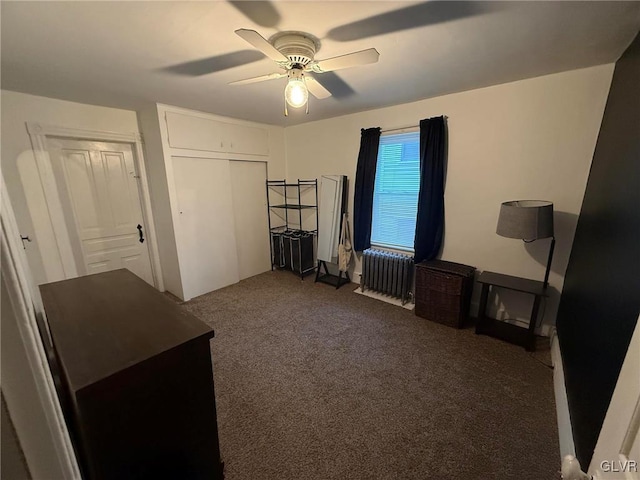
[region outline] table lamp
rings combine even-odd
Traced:
[[[553,203],[548,201],[534,200],[516,200],[502,203],[499,216],[496,233],[504,237],[522,239],[525,243],[529,243],[539,239],[548,238],[552,238],[547,263],[544,281],[544,288],[548,287],[548,280],[555,244],[553,214]]]

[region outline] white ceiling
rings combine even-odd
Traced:
[[[1,87],[5,89],[93,104],[132,109],[157,102],[272,124],[290,125],[552,73],[617,61],[640,28],[640,2],[433,2],[417,3],[368,1],[240,2],[236,5],[228,2],[15,2],[1,1]],[[273,61],[251,51],[252,47],[233,33],[238,28],[254,29],[267,38],[280,31],[295,30],[310,32],[322,41],[317,60],[375,47],[381,55],[378,63],[316,76],[335,96],[324,100],[310,99],[310,114],[291,109],[289,118],[283,117],[283,94],[286,78],[242,86],[228,86],[227,82],[278,71]],[[207,74],[193,75],[241,58],[252,62]]]

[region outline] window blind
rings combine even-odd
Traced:
[[[417,205],[420,183],[419,132],[382,136],[380,140],[374,189],[371,241],[373,245],[399,248],[412,251],[414,246],[417,211]]]

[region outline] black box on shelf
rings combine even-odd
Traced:
[[[290,270],[301,275],[314,269],[314,233],[303,231],[286,231],[284,232],[272,232],[272,259],[273,265],[279,268]]]
[[[282,233],[277,233],[271,232],[272,254],[272,265],[280,268],[284,267],[284,255],[283,248]]]
[[[299,234],[289,237],[291,249],[291,269],[297,273],[302,274],[313,269],[314,267],[313,242],[314,235],[306,232],[296,232]]]

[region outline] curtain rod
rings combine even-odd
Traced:
[[[387,129],[381,130],[381,133],[386,133],[395,132],[413,129],[419,129],[419,125],[412,125],[410,126],[400,127],[391,129]],[[448,116],[444,115],[441,116],[446,120],[448,119]]]
[[[412,129],[418,129],[419,127],[419,125],[411,125],[413,126],[408,126],[390,129],[381,130],[381,133],[385,133],[402,131]]]

